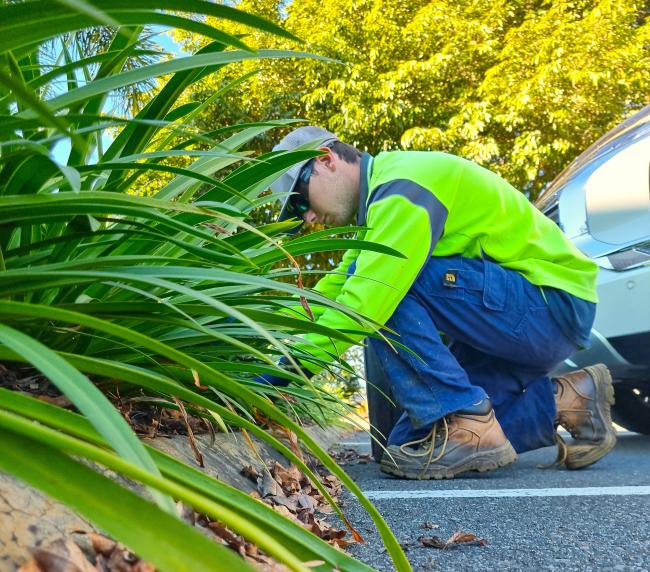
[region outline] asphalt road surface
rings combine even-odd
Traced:
[[[537,465],[552,463],[556,450],[549,448],[521,455],[515,463],[497,471],[444,481],[410,481],[391,478],[380,473],[376,463],[343,465],[346,470],[372,500],[392,528],[416,571],[440,570],[449,571],[511,570],[586,571],[594,570],[650,571],[650,437],[621,431],[615,450],[592,467],[579,471],[560,469],[540,469]],[[395,570],[371,522],[354,497],[348,495],[342,499],[344,511],[365,539],[367,544],[352,546],[350,550],[358,558],[381,571]],[[417,538],[437,536],[445,540],[458,531],[474,534],[487,541],[486,545],[463,545],[443,550],[423,546]],[[369,444],[365,434],[358,434],[342,445],[368,454]]]

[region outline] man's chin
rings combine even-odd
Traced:
[[[317,225],[329,228],[335,227],[346,226],[354,223],[354,218],[349,218],[333,216],[327,216]]]
[[[354,217],[338,217],[330,220],[330,219],[326,222],[326,226],[331,227],[338,227],[352,225],[355,221]]]

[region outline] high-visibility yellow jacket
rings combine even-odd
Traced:
[[[369,230],[359,233],[359,238],[386,245],[404,254],[405,259],[370,251],[348,250],[336,271],[322,278],[315,288],[320,293],[384,325],[415,280],[430,256],[442,257],[456,255],[473,258],[488,257],[502,266],[519,272],[535,285],[557,288],[592,302],[597,302],[596,288],[597,265],[578,250],[552,221],[535,208],[524,195],[496,174],[470,161],[440,152],[384,152],[374,158],[365,153],[361,162],[361,194],[357,222]],[[295,347],[329,361],[328,353],[338,355],[351,344],[311,332]],[[360,340],[365,336],[358,323],[338,310],[318,308],[316,316],[318,324],[344,332],[357,332],[353,337]],[[304,365],[314,373],[321,367],[303,361]]]

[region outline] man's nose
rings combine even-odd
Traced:
[[[315,212],[311,209],[310,209],[305,213],[303,214],[303,218],[306,223],[308,224],[312,224],[316,222],[317,216]]]

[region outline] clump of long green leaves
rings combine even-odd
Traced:
[[[257,426],[253,411],[295,432],[302,445],[343,481],[370,513],[399,571],[410,567],[391,530],[358,488],[294,420],[270,399],[275,389],[250,382],[253,375],[276,371],[276,357],[291,356],[291,343],[297,332],[315,331],[339,338],[347,336],[281,312],[301,299],[304,304],[338,306],[314,292],[274,278],[300,275],[291,263],[292,255],[349,247],[383,250],[381,246],[313,236],[283,242],[281,235],[292,223],[252,226],[246,215],[268,199],[259,196],[273,179],[295,162],[317,153],[309,150],[251,158],[242,148],[254,137],[285,122],[237,126],[207,135],[195,132],[190,121],[208,102],[175,106],[186,86],[232,62],[253,58],[316,57],[299,52],[251,51],[242,40],[203,23],[197,15],[212,15],[290,38],[290,34],[258,17],[202,0],[20,1],[0,6],[0,361],[26,363],[41,371],[74,403],[79,415],[6,390],[0,390],[0,470],[21,478],[78,511],[160,568],[167,571],[250,570],[251,566],[175,518],[173,499],[179,499],[227,525],[294,570],[308,570],[305,561],[322,560],[318,570],[369,570],[366,566],[335,549],[258,502],[142,444],[96,384],[106,379],[163,401],[182,400],[189,409],[227,425],[244,428],[284,453],[329,497],[312,472],[292,450]],[[212,38],[213,43],[194,55],[136,67],[126,65],[138,50],[145,24],[181,27]],[[116,90],[164,75],[164,85],[135,117],[124,119],[111,112],[110,97]],[[79,53],[76,32],[100,24],[116,31],[106,49],[90,55]],[[145,485],[151,491],[152,503],[90,469],[80,458],[91,460]],[[300,374],[289,374],[295,383],[287,392],[327,409],[327,396],[316,394]],[[152,197],[145,187],[148,175],[163,172],[170,178]],[[41,59],[45,43],[60,56],[47,66]],[[62,142],[71,145],[65,162],[55,150]],[[362,330],[371,327],[362,316],[353,315]]]

